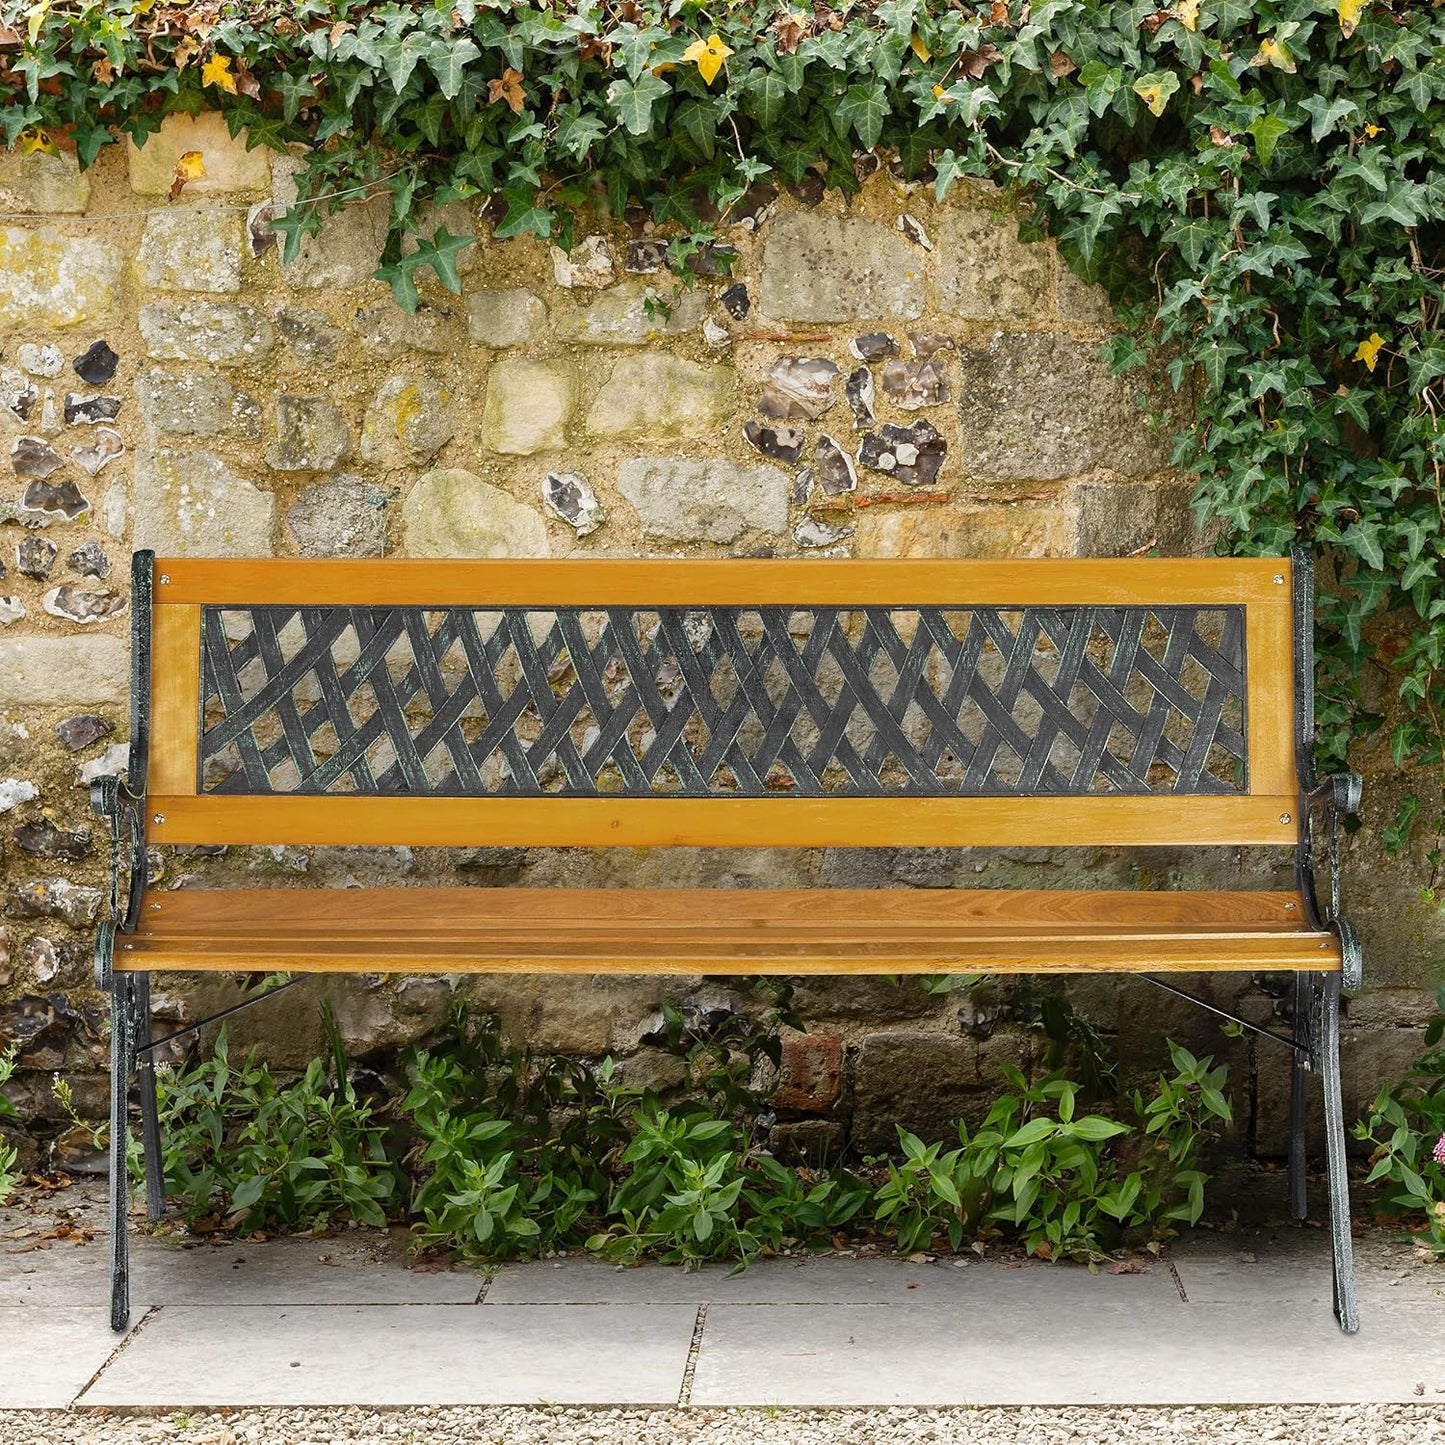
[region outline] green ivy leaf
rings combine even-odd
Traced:
[[[501,193],[507,208],[505,216],[494,232],[495,239],[506,239],[525,234],[534,234],[543,240],[551,237],[554,217],[551,211],[537,204],[535,192],[529,188],[504,188]]]
[[[435,40],[426,52],[427,63],[437,80],[441,94],[448,100],[454,99],[462,87],[466,66],[480,57],[481,51],[469,38],[463,37],[459,39]]]
[[[1252,122],[1245,128],[1254,139],[1256,150],[1261,164],[1268,165],[1272,158],[1279,141],[1290,129],[1289,124],[1275,114],[1265,114]]]
[[[615,81],[609,90],[608,98],[629,134],[640,136],[647,134],[651,124],[653,105],[671,95],[671,89],[662,79],[645,70],[636,81]]]
[[[834,119],[841,135],[851,128],[865,150],[871,150],[878,144],[887,112],[886,92],[883,83],[876,80],[867,84],[850,85],[834,109]]]

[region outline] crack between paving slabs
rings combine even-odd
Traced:
[[[692,1338],[679,1391],[677,1403],[680,1408],[689,1406],[699,1352],[708,1312],[708,1305],[705,1301],[698,1306]]]
[[[152,1305],[135,1325],[124,1334],[103,1362],[84,1384],[72,1399],[68,1408],[98,1408],[84,1405],[83,1398],[90,1389],[95,1386],[100,1378],[139,1335],[150,1321],[160,1313],[164,1305]]]

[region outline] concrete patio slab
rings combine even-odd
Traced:
[[[1016,1405],[1109,1404],[1161,1405],[1445,1400],[1445,1319],[1431,1309],[1402,1308],[1392,1312],[1389,1323],[1349,1338],[1340,1333],[1328,1311],[1313,1305],[1133,1307],[1101,1302],[1086,1313],[1051,1309],[994,1291],[966,1311],[946,1308],[937,1300],[917,1305],[844,1306],[829,1310],[795,1306],[715,1305],[708,1310],[691,1396],[695,1406]]]
[[[384,1235],[369,1233],[358,1238],[284,1239],[259,1244],[181,1245],[172,1240],[136,1236],[131,1240],[133,1316],[157,1305],[444,1304],[473,1303],[479,1296],[485,1277],[465,1269],[412,1269]],[[82,1246],[68,1244],[0,1260],[0,1306],[77,1307],[104,1312],[109,1290],[109,1252],[103,1237]]]
[[[145,1407],[463,1404],[609,1403],[619,1405],[671,1404],[679,1397],[697,1314],[688,1306],[525,1306],[484,1308],[440,1305],[318,1306],[282,1308],[166,1307],[148,1320],[78,1404]]]
[[[1165,1264],[1143,1265],[1139,1274],[1091,1275],[1083,1267],[1032,1263],[1013,1266],[981,1261],[820,1258],[760,1260],[739,1274],[726,1265],[705,1265],[693,1272],[652,1266],[620,1267],[582,1257],[503,1266],[487,1288],[486,1304],[557,1303],[706,1303],[826,1305],[900,1303],[938,1297],[965,1304],[981,1280],[1002,1274],[1017,1297],[1062,1309],[1085,1307],[1104,1291],[1108,1297],[1157,1295],[1162,1302],[1180,1302],[1177,1289]]]
[[[67,1407],[122,1343],[122,1338],[110,1330],[104,1309],[50,1309],[39,1315],[29,1308],[0,1307],[0,1409]]]

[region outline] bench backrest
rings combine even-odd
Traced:
[[[148,771],[150,838],[175,843],[606,845],[952,845],[1294,843],[1301,762],[1308,766],[1310,673],[1308,563],[1286,559],[948,561],[333,561],[162,559],[135,556],[136,772]]]

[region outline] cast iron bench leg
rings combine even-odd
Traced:
[[[1293,978],[1293,1037],[1298,1046],[1293,1054],[1290,1085],[1288,1163],[1289,1204],[1291,1219],[1303,1223],[1307,1215],[1306,1176],[1306,1135],[1308,1104],[1308,1076],[1311,1053],[1310,1029],[1311,1025],[1312,984],[1309,976],[1298,971]]]
[[[129,1319],[129,1264],[127,1226],[130,1189],[127,1171],[127,1149],[129,1133],[128,1111],[131,1069],[134,1061],[135,989],[134,977],[126,972],[112,975],[111,1092],[110,1148],[109,1178],[111,1213],[111,1328],[116,1331],[125,1330]]]
[[[161,1218],[165,1209],[164,1178],[153,1053],[144,1047],[152,1042],[149,973],[139,973],[135,976],[135,1042],[138,1052],[136,1058],[136,1076],[142,1120],[147,1216],[153,1222]]]
[[[1359,1324],[1354,1284],[1353,1252],[1346,1156],[1346,1139],[1341,1090],[1339,1046],[1339,1007],[1342,979],[1335,973],[1323,977],[1319,995],[1318,1065],[1324,1089],[1326,1139],[1333,1254],[1334,1290],[1334,1311],[1341,1327],[1347,1334],[1357,1332]]]

